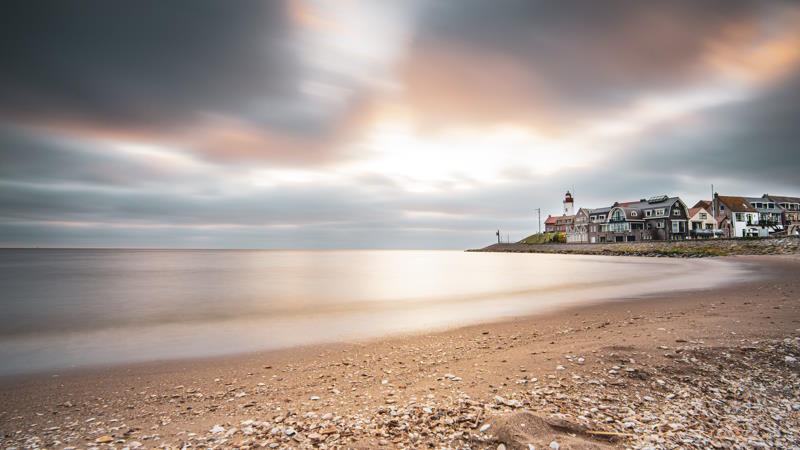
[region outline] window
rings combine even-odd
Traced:
[[[652,229],[652,223],[648,222],[647,225],[647,229],[650,230]]]
[[[660,209],[655,210],[655,214],[658,216],[663,216],[665,212],[665,210],[664,208],[660,208]]]
[[[736,213],[735,216],[735,220],[739,222],[743,222],[745,221],[743,213]]]
[[[657,222],[657,228],[662,229],[664,228],[665,224],[664,220],[661,220]]]
[[[680,208],[674,208],[673,211],[673,216],[680,216]]]
[[[680,222],[672,222],[672,232],[675,233],[679,233],[680,231]]]
[[[699,218],[702,220],[706,220],[707,218],[707,214],[703,212],[699,213]]]
[[[646,210],[645,212],[645,216],[647,217],[651,217],[652,213],[652,210]]]
[[[630,212],[632,217],[636,217],[638,216],[638,212],[634,210]]]
[[[719,211],[722,211],[720,212],[724,211],[724,206],[722,205],[719,206]]]

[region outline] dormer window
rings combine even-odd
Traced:
[[[652,213],[652,210],[646,210],[645,212],[645,216],[647,217],[651,217]]]
[[[634,217],[638,217],[638,212],[634,210],[635,211],[631,211],[631,216]]]

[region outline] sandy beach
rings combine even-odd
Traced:
[[[428,334],[415,334],[387,339],[324,345],[217,358],[158,362],[0,378],[0,448],[170,447],[267,448],[501,448],[576,448],[653,447],[718,448],[791,447],[800,439],[800,279],[800,259],[796,256],[734,256],[752,268],[760,278],[713,289],[634,298]]]

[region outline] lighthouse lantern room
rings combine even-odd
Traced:
[[[572,194],[568,191],[567,190],[565,198],[563,202],[563,214],[568,216],[573,215],[574,215],[573,199]]]

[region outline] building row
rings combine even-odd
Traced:
[[[637,201],[617,202],[610,206],[598,208],[580,208],[574,213],[574,198],[568,190],[563,203],[563,210],[561,216],[548,216],[545,222],[545,233],[565,233],[567,243],[590,243],[683,240],[688,239],[762,237],[778,234],[800,235],[800,197],[777,196],[768,194],[758,197],[725,196],[715,193],[711,200],[700,200],[690,208],[681,198],[664,195],[641,199]]]

